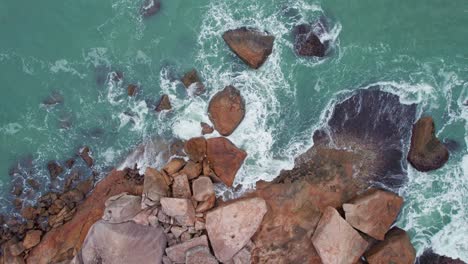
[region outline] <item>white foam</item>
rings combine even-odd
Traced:
[[[77,76],[82,79],[87,75],[83,74],[80,74],[77,70],[73,68],[67,60],[63,59],[59,60],[57,60],[54,64],[50,66],[50,71],[52,71],[54,73],[63,72],[70,73]]]
[[[12,135],[17,133],[24,127],[18,123],[10,123],[0,128],[0,130],[1,132],[6,134],[8,135]]]

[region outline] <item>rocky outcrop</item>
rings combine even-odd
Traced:
[[[162,95],[158,103],[157,104],[156,108],[156,112],[161,112],[165,110],[170,110],[172,108],[169,97],[169,96],[165,94],[163,95]]]
[[[368,245],[368,243],[361,237],[359,233],[350,226],[333,207],[327,207],[324,211],[322,216],[313,234],[312,241],[315,248],[320,256],[323,263],[326,264],[332,264],[336,263],[347,264],[345,263],[351,264],[356,263],[365,251]]]
[[[391,263],[408,264],[413,264],[415,261],[416,252],[410,241],[409,237],[404,230],[395,227],[387,233],[384,241],[379,242],[372,247],[365,255],[366,259],[369,264]]]
[[[393,193],[387,191],[375,189],[372,189],[347,203],[343,204],[343,208],[345,212],[347,222],[357,229],[378,240],[383,240],[387,232],[396,219],[403,204],[403,198]]]
[[[445,256],[441,256],[435,253],[430,249],[426,250],[425,250],[423,254],[417,258],[415,263],[418,264],[464,264],[466,263],[458,259],[453,259]]]
[[[142,199],[142,203],[143,207],[150,207],[159,204],[161,198],[167,196],[169,192],[169,184],[170,184],[164,175],[155,169],[151,168],[147,168],[145,172],[144,185]]]
[[[312,25],[308,24],[301,24],[294,27],[293,31],[294,39],[294,49],[296,53],[301,56],[309,56],[324,57],[327,47],[324,43],[322,43],[320,39],[313,30]]]
[[[260,198],[249,198],[251,199],[239,200],[232,203],[215,209],[207,213],[206,218],[206,227],[209,239],[214,251],[215,255],[219,261],[226,262],[232,259],[237,252],[238,252],[246,245],[257,230],[267,210],[267,206],[264,200]]]
[[[161,7],[161,2],[158,0],[145,0],[140,10],[140,14],[144,17],[149,17],[154,15],[159,12],[159,11]]]
[[[201,80],[200,79],[196,70],[192,68],[192,70],[188,72],[183,76],[181,80],[186,89],[188,90],[189,94],[194,95],[200,95],[205,91],[205,87]]]
[[[58,162],[54,161],[49,161],[51,162],[48,162],[47,166],[50,176],[52,179],[56,179],[62,172],[63,174],[64,169],[60,165]]]
[[[209,163],[210,167],[219,179],[225,184],[229,187],[231,187],[233,183],[238,170],[239,170],[245,159],[248,154],[244,151],[237,148],[231,141],[226,138],[222,137],[216,138],[211,138],[207,140],[207,159]]]
[[[185,142],[184,150],[188,157],[192,160],[196,162],[201,162],[205,158],[207,145],[206,140],[204,137],[195,137],[197,138],[192,138]]]
[[[81,157],[88,167],[92,167],[94,163],[94,162],[91,156],[91,152],[89,147],[85,146],[86,147],[81,148],[79,152],[79,156]]]
[[[243,99],[239,91],[235,87],[231,86],[227,86],[221,91],[215,94],[211,100],[209,104],[208,111],[209,117],[215,128],[221,135],[225,136],[229,136],[238,126],[242,121],[245,115],[245,104]]]
[[[408,160],[414,168],[423,172],[437,169],[443,166],[448,161],[449,153],[447,149],[435,136],[435,128],[433,120],[431,117],[423,117],[414,124],[411,140],[411,146],[408,155]]]
[[[223,35],[223,39],[232,51],[242,60],[248,65],[252,68],[257,69],[263,64],[271,53],[272,53],[274,41],[274,37],[256,29],[242,27],[240,28],[226,31]]]

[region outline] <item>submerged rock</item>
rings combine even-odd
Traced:
[[[321,57],[325,56],[325,53],[328,47],[323,43],[322,43],[320,39],[313,30],[312,25],[308,24],[301,24],[294,27],[293,31],[294,39],[294,49],[296,53],[301,56],[312,56]]]
[[[196,70],[192,68],[192,70],[188,72],[183,76],[181,80],[185,87],[186,88],[188,89],[190,94],[196,95],[200,95],[205,91],[205,87],[201,80],[200,79]]]
[[[418,264],[464,264],[466,263],[458,259],[453,259],[445,256],[441,256],[435,253],[430,249],[426,250],[425,250],[423,254],[417,258],[415,263]]]
[[[138,92],[139,88],[138,85],[134,84],[129,84],[127,87],[127,92],[128,96],[135,96]]]
[[[223,39],[234,53],[242,60],[248,65],[252,68],[257,69],[265,62],[268,57],[272,52],[274,40],[274,36],[269,35],[256,29],[242,27],[240,28],[226,31],[223,35]]]
[[[64,102],[64,98],[62,94],[58,91],[53,91],[52,93],[43,100],[43,104],[49,106],[60,104]]]
[[[54,161],[49,161],[51,162],[48,162],[47,166],[50,176],[52,179],[56,179],[59,175],[63,173],[64,169],[60,165],[58,162]]]
[[[159,11],[161,7],[161,2],[158,0],[145,0],[140,10],[140,14],[144,17],[149,17],[154,15],[159,12]]]
[[[411,140],[411,146],[408,155],[408,160],[414,168],[420,171],[429,171],[437,169],[443,166],[448,161],[449,153],[447,149],[435,136],[435,128],[433,120],[431,117],[425,117],[418,120],[414,125]]]
[[[410,241],[410,239],[406,232],[403,230],[395,227],[386,234],[385,240],[380,242],[376,244],[370,249],[366,252],[365,257],[369,264],[389,263],[408,264],[412,264],[415,262],[416,252]]]
[[[92,167],[94,163],[94,162],[91,156],[89,147],[86,146],[79,150],[79,155],[84,161],[88,167]]]
[[[169,97],[168,95],[162,95],[157,105],[155,110],[158,112],[160,112],[164,110],[170,110],[172,108]]]
[[[227,86],[221,91],[215,94],[211,100],[209,104],[208,111],[209,117],[215,128],[221,135],[225,136],[229,136],[237,127],[241,123],[244,118],[245,114],[245,103],[239,91],[235,87],[231,86]]]

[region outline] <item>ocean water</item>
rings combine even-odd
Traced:
[[[64,161],[75,155],[80,146],[89,145],[96,163],[96,170],[104,173],[112,168],[131,164],[124,160],[140,144],[147,147],[150,154],[131,156],[142,166],[158,166],[162,161],[158,151],[171,137],[186,139],[200,134],[200,121],[210,123],[206,112],[209,98],[229,84],[237,86],[246,101],[246,118],[229,138],[249,154],[234,183],[249,189],[259,179],[271,180],[283,169],[292,168],[294,157],[313,145],[312,132],[326,122],[326,110],[332,108],[338,95],[377,84],[385,90],[400,96],[403,103],[418,103],[418,116],[429,115],[434,117],[438,137],[448,141],[453,146],[449,162],[439,170],[423,174],[408,167],[408,182],[401,192],[406,202],[397,225],[408,230],[419,254],[427,247],[433,247],[435,252],[468,260],[468,149],[468,107],[463,105],[468,99],[468,5],[466,0],[362,1],[254,0],[162,0],[160,13],[144,19],[138,13],[143,1],[118,0],[26,2],[7,0],[0,0],[0,84],[1,88],[0,107],[0,205],[4,213],[13,212],[10,191],[14,182],[25,183],[24,198],[26,204],[47,190],[60,189],[70,171],[51,182],[45,164],[50,160]],[[252,26],[269,32],[276,37],[273,53],[259,70],[251,70],[232,54],[221,38],[222,32],[240,26]],[[294,54],[291,30],[294,25],[319,20],[326,21],[328,32],[320,37],[332,44],[324,59],[299,58]],[[207,88],[207,92],[199,97],[190,96],[178,79],[191,68],[197,69]],[[153,106],[164,92],[169,95],[173,108],[172,112],[156,113]],[[131,83],[139,84],[141,90],[136,97],[127,97],[126,86]],[[30,178],[36,179],[40,185],[39,191],[30,189],[25,181]],[[77,167],[84,178],[91,173],[78,159]],[[51,97],[63,99],[62,103],[51,106],[43,103]],[[123,80],[113,81],[112,72],[123,72]]]

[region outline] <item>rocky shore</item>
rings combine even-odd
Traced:
[[[271,182],[258,181],[255,188],[238,199],[224,201],[215,195],[216,184],[232,187],[237,173],[248,154],[225,137],[233,133],[244,118],[246,106],[241,91],[233,86],[227,86],[211,98],[207,113],[212,124],[201,123],[200,136],[185,141],[178,152],[161,168],[147,168],[144,175],[140,175],[137,168],[114,171],[95,185],[93,177],[62,193],[48,193],[39,200],[38,205],[22,208],[23,222],[7,223],[2,230],[2,255],[0,263],[233,263],[341,263],[450,263],[447,258],[426,254],[416,260],[416,253],[406,232],[394,225],[405,200],[396,193],[406,180],[406,159],[417,169],[424,171],[440,168],[448,159],[448,151],[434,135],[434,125],[432,119],[425,117],[416,122],[416,105],[402,105],[397,96],[374,87],[348,94],[336,104],[326,125],[313,134],[314,146],[298,157],[292,170],[283,171]],[[242,27],[228,31],[222,36],[230,49],[251,68],[258,69],[273,51],[274,37],[260,30]],[[328,47],[315,34],[313,25],[299,25],[294,32],[297,43],[294,47],[299,56],[325,56]],[[194,70],[182,77],[185,87],[196,95],[204,92],[205,87]],[[141,15],[145,17],[159,11],[159,1],[147,1]],[[171,111],[170,97],[163,94],[154,111]],[[89,147],[80,149],[79,155],[88,167],[94,166]],[[52,177],[62,174],[62,165],[52,160],[47,166]],[[129,87],[129,96],[137,92],[137,87]],[[219,132],[220,137],[207,136],[215,130]],[[404,148],[410,141],[410,150]]]

